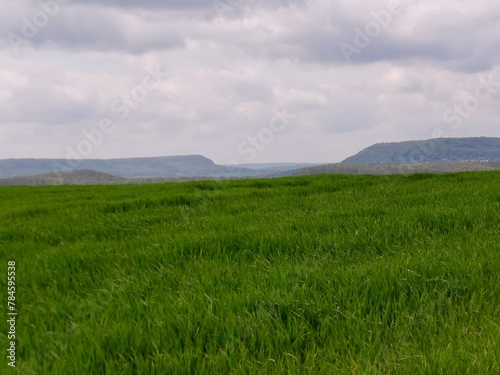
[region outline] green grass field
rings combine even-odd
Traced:
[[[7,366],[5,358],[0,373],[43,374],[500,374],[500,171],[441,175],[379,176],[315,176],[262,180],[243,180],[140,185],[100,186],[20,187],[0,188],[0,222],[2,349],[7,349],[7,261],[16,260],[17,348],[16,370]]]

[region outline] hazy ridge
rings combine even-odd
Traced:
[[[446,138],[418,141],[410,141],[395,143],[381,143],[373,145],[346,159],[342,163],[317,165],[305,163],[261,163],[226,166],[215,164],[212,160],[200,155],[113,159],[102,160],[98,159],[76,160],[54,159],[14,159],[0,160],[0,185],[114,184],[133,183],[145,183],[207,179],[219,179],[265,177],[274,177],[317,174],[389,174],[436,173],[500,170],[500,138],[476,137],[478,138]]]
[[[342,161],[342,164],[357,165],[389,165],[433,163],[464,162],[489,162],[500,161],[500,138],[475,137],[473,138],[442,138],[418,141],[409,141],[393,143],[377,143]]]

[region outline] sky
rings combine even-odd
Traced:
[[[448,137],[500,136],[500,2],[496,0],[389,0],[87,0],[48,0],[34,1],[0,0],[0,158],[48,158],[89,159],[201,154],[220,164],[279,162],[335,163],[375,143]]]

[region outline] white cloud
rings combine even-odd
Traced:
[[[147,95],[100,145],[93,150],[91,157],[118,157],[201,153],[221,163],[234,159],[245,161],[237,151],[239,143],[268,126],[276,109],[285,109],[296,117],[257,157],[257,161],[338,161],[377,141],[389,141],[431,137],[435,129],[442,128],[448,136],[500,136],[498,124],[500,91],[493,93],[455,129],[443,120],[444,112],[468,99],[482,77],[492,74],[500,82],[500,4],[494,0],[464,1],[401,1],[401,10],[348,62],[338,44],[343,42],[354,44],[357,30],[364,30],[374,19],[373,12],[383,12],[389,8],[387,0],[355,1],[306,0],[265,2],[256,0],[243,0],[233,5],[234,11],[220,15],[210,1],[170,1],[166,4],[155,1],[73,1],[63,6],[29,39],[23,31],[41,9],[37,2],[25,3],[6,0],[0,4],[0,101],[2,108],[0,115],[0,157],[65,157],[67,147],[82,140],[82,130],[97,127],[101,118],[115,116],[113,104],[140,84],[148,68],[159,65],[169,68],[171,75]],[[9,40],[10,32],[27,40],[28,45],[16,51]]]

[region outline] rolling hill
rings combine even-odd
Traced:
[[[92,170],[76,170],[59,173],[49,173],[41,175],[5,178],[0,178],[0,186],[31,186],[54,185],[89,185],[126,183],[128,180],[124,178]]]
[[[395,143],[379,143],[371,146],[337,164],[319,165],[300,163],[246,164],[235,166],[216,165],[212,160],[200,155],[174,156],[140,158],[67,160],[63,159],[14,159],[0,160],[0,185],[95,184],[137,183],[157,182],[169,180],[237,178],[270,177],[317,174],[393,174],[427,172],[432,173],[496,170],[500,169],[500,138],[477,137],[479,138],[444,138],[419,141],[410,141]]]
[[[348,165],[368,166],[381,165],[411,165],[429,163],[470,162],[491,162],[500,161],[500,138],[476,137],[478,138],[443,138],[418,141],[410,141],[394,143],[381,143],[375,144],[344,160],[341,164]]]
[[[215,164],[212,160],[200,155],[189,155],[183,156],[150,157],[142,158],[106,159],[108,160],[97,159],[72,160],[60,159],[14,159],[0,160],[0,178],[22,177],[43,175],[52,173],[59,174],[79,170],[90,170],[126,178],[148,178],[152,177],[165,178],[200,177],[251,177],[256,175],[255,171],[248,168],[228,167]]]
[[[433,163],[417,164],[413,165],[407,164],[396,165],[392,164],[382,165],[367,165],[329,164],[297,169],[297,170],[281,173],[281,176],[301,176],[323,174],[344,174],[359,175],[363,174],[380,175],[402,174],[425,173],[437,173],[472,172],[500,170],[500,162],[458,162],[454,163]]]

